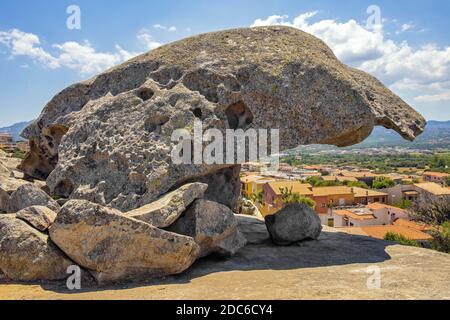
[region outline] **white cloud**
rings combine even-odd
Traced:
[[[412,24],[402,24],[400,28],[396,33],[397,34],[399,34],[405,32],[414,28],[415,26]]]
[[[307,12],[290,21],[288,16],[273,15],[265,19],[257,19],[251,26],[274,25],[284,25],[297,28],[316,36],[328,44],[339,59],[348,64],[368,72],[377,77],[387,85],[405,91],[415,91],[414,96],[419,95],[418,101],[423,101],[449,95],[450,89],[450,46],[443,48],[431,44],[415,49],[410,46],[406,41],[398,42],[386,38],[382,25],[370,30],[354,20],[349,20],[345,22],[340,22],[331,19],[310,22],[311,17],[316,16],[317,12]],[[402,25],[404,31],[411,29],[413,25]]]
[[[162,45],[162,43],[155,41],[147,29],[143,29],[138,33],[137,37],[145,46],[148,50],[153,50]]]
[[[20,56],[28,57],[40,65],[50,69],[57,69],[63,67],[70,69],[76,70],[83,75],[98,73],[140,54],[139,52],[130,52],[115,44],[115,51],[111,52],[97,52],[93,46],[87,41],[82,43],[71,41],[52,45],[53,50],[52,53],[45,50],[41,45],[39,37],[34,34],[21,31],[17,29],[13,29],[9,31],[0,31],[0,44],[3,44],[8,50],[11,59]],[[146,30],[141,30],[137,37],[149,51],[161,45],[162,44],[154,40]]]
[[[153,28],[163,30],[170,32],[176,32],[177,30],[178,29],[174,26],[172,26],[168,27],[160,24],[157,24],[153,25]]]
[[[50,68],[54,69],[60,67],[59,63],[56,58],[55,58],[40,47],[40,42],[39,37],[33,34],[23,32],[17,29],[13,29],[10,31],[5,32],[0,30],[0,43],[4,44],[10,49],[11,57],[13,58],[16,56],[28,56],[45,65]]]
[[[429,102],[433,102],[450,101],[450,92],[442,92],[444,93],[433,95],[424,95],[415,97],[415,100],[418,102],[424,102],[428,103]]]

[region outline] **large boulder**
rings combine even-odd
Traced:
[[[67,268],[74,264],[51,242],[48,236],[34,228],[25,222],[10,214],[0,215],[0,270],[10,279],[20,281],[55,280],[63,279],[67,277]]]
[[[173,224],[186,209],[194,200],[202,197],[208,187],[208,184],[198,183],[194,183],[190,184],[187,184],[180,188],[168,194],[156,201],[142,207],[126,213],[128,217],[134,218],[148,223],[155,227],[162,228],[168,227]]]
[[[239,230],[236,218],[231,210],[227,207],[221,204],[206,200],[200,199],[195,201],[192,205],[168,230],[194,238],[194,239],[201,249],[200,256],[203,257],[213,253],[222,256],[232,256],[241,248],[246,245],[246,240]]]
[[[46,106],[37,120],[24,130],[23,136],[29,139],[31,150],[20,166],[30,176],[46,179],[53,194],[66,197],[76,194],[79,187],[92,196],[102,194],[101,202],[125,212],[150,203],[169,191],[189,181],[233,181],[222,193],[223,183],[211,183],[207,192],[210,199],[233,208],[239,192],[239,165],[207,164],[191,164],[179,165],[172,162],[171,153],[177,143],[170,138],[175,129],[184,129],[193,134],[195,120],[202,120],[203,130],[213,128],[222,131],[226,129],[280,129],[280,150],[293,148],[299,145],[317,143],[345,146],[357,143],[367,138],[376,124],[398,131],[405,138],[411,140],[424,131],[425,119],[373,77],[342,64],[322,41],[297,29],[280,26],[237,29],[199,35],[166,45],[137,57],[88,80],[71,86],[54,97]],[[224,175],[216,174],[221,170],[226,170]]]
[[[41,231],[46,231],[56,218],[57,214],[49,208],[41,206],[32,206],[21,210],[16,214],[17,218],[22,220],[28,223],[35,228]]]
[[[268,232],[269,232],[274,243],[280,245],[289,245],[303,240],[312,239],[317,239],[320,235],[322,228],[320,219],[316,213],[308,205],[297,203],[288,205],[273,215],[266,216],[265,220]]]
[[[47,207],[54,211],[58,212],[60,208],[59,204],[40,188],[33,184],[27,184],[20,187],[14,192],[12,194],[9,200],[9,212],[16,212],[28,207],[38,205]]]
[[[115,209],[106,208],[84,200],[71,200],[63,206],[56,219],[49,229],[50,237],[73,261],[90,270],[99,283],[115,281],[134,280],[177,274],[185,270],[198,258],[199,248],[192,238],[158,229],[144,222],[127,217]]]

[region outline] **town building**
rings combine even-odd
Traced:
[[[388,194],[388,204],[395,204],[401,202],[402,200],[406,200],[414,202],[419,201],[427,201],[441,199],[446,196],[450,196],[449,188],[444,188],[440,185],[436,183],[432,182],[425,182],[421,183],[412,184],[404,185],[397,185],[393,187],[382,190]]]
[[[367,189],[357,187],[353,187],[352,192],[354,193],[355,201],[356,204],[362,204],[366,205],[372,203],[387,203],[388,201],[388,194],[383,192]]]
[[[426,172],[424,173],[423,174],[423,180],[426,182],[433,182],[441,185],[442,186],[443,186],[446,178],[450,177],[450,175],[446,173],[434,172]]]

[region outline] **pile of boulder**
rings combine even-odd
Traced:
[[[166,45],[132,59],[86,81],[70,86],[58,94],[46,105],[41,115],[21,133],[30,142],[30,151],[19,166],[0,162],[0,220],[0,270],[9,278],[17,280],[48,280],[65,278],[67,266],[77,265],[87,270],[100,282],[131,280],[177,274],[188,268],[196,259],[212,254],[227,256],[235,254],[246,242],[239,230],[234,214],[241,190],[238,148],[224,148],[224,154],[215,151],[216,162],[198,161],[191,151],[195,148],[196,123],[201,122],[201,134],[210,129],[226,138],[227,129],[279,130],[279,150],[315,143],[347,146],[363,141],[377,124],[394,130],[410,141],[424,131],[425,119],[372,76],[342,64],[322,41],[304,32],[290,27],[275,26],[230,30],[200,35]],[[268,228],[275,243],[288,244],[304,238],[318,238],[320,225],[307,208],[296,207],[266,220]],[[188,162],[173,162],[173,152],[181,144],[172,134],[180,129],[190,137],[184,139],[189,146],[180,153]],[[269,150],[257,150],[264,156]]]
[[[69,200],[61,207],[42,190],[31,184],[19,188],[11,197],[10,205],[17,213],[0,215],[0,269],[9,279],[25,281],[66,279],[68,266],[77,265],[90,272],[99,283],[117,281],[136,280],[178,274],[190,267],[198,258],[213,254],[226,257],[234,254],[247,243],[238,229],[234,213],[227,207],[221,204],[202,199],[208,185],[200,183],[191,183],[183,186],[151,204],[129,212],[123,212],[84,200]]]

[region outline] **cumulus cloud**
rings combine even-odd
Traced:
[[[44,67],[51,69],[57,69],[63,67],[70,69],[76,70],[83,75],[98,73],[140,54],[139,52],[130,52],[115,44],[115,51],[111,52],[99,52],[87,41],[82,43],[71,41],[52,45],[52,52],[47,51],[42,47],[41,42],[38,36],[31,33],[27,33],[17,29],[13,29],[9,31],[0,31],[0,43],[10,50],[8,50],[11,59],[21,56],[30,58]],[[136,36],[149,51],[161,45],[161,43],[154,41],[150,34],[143,30]]]
[[[424,95],[415,97],[415,100],[419,102],[435,102],[450,101],[450,92],[442,92],[444,93],[433,95]]]
[[[339,59],[345,63],[366,71],[377,77],[387,85],[402,90],[410,91],[421,90],[421,92],[416,92],[416,101],[434,101],[441,100],[449,95],[450,85],[450,46],[443,48],[430,44],[414,49],[406,41],[397,42],[387,38],[382,25],[375,28],[370,29],[354,20],[349,20],[345,22],[340,22],[332,19],[328,19],[311,22],[311,18],[316,16],[318,12],[308,12],[298,16],[291,21],[287,15],[278,15],[270,16],[265,19],[256,19],[252,25],[254,27],[266,25],[283,25],[297,28],[316,36],[328,44]],[[400,28],[404,31],[409,30],[414,26],[406,24]]]
[[[399,34],[405,32],[414,28],[415,26],[412,24],[411,24],[405,23],[407,24],[402,24],[400,28],[396,33]]]
[[[176,32],[177,30],[178,29],[174,26],[172,26],[168,27],[160,24],[157,24],[153,25],[153,28],[163,30],[170,32]]]
[[[148,29],[143,29],[138,33],[137,37],[141,42],[141,43],[145,45],[146,49],[151,50],[155,49],[161,46],[163,44],[159,42],[154,40]]]

